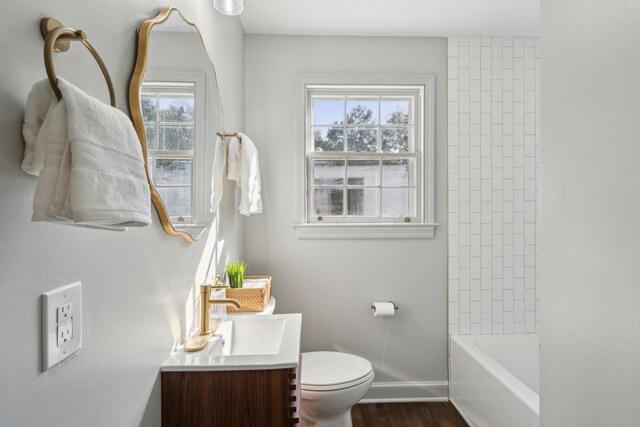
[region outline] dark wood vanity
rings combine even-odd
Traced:
[[[296,368],[264,370],[222,371],[162,372],[161,382],[162,394],[162,427],[203,427],[208,426],[231,427],[282,427],[299,424],[300,385],[300,365]]]
[[[173,352],[161,366],[162,427],[285,427],[299,424],[301,400],[300,396],[301,362],[300,344],[302,315],[298,313],[251,317],[241,316],[221,323],[205,348],[195,352],[186,352],[182,348]]]

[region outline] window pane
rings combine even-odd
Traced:
[[[349,98],[346,106],[347,114],[347,124],[360,125],[366,124],[371,125],[379,124],[378,117],[379,102],[377,98],[371,99],[372,98],[357,99]]]
[[[314,188],[314,211],[316,215],[342,215],[343,211],[343,188]]]
[[[157,190],[161,197],[167,209],[168,215],[171,217],[181,216],[185,217],[189,217],[189,220],[184,222],[191,222],[190,218],[191,216],[191,187],[180,187],[176,188],[168,187],[159,187]]]
[[[382,151],[385,152],[397,153],[402,152],[409,152],[409,130],[406,128],[402,128],[400,129],[382,129],[382,134],[381,138],[382,142]]]
[[[188,151],[193,150],[194,144],[194,130],[193,126],[160,126],[160,150],[177,151]]]
[[[157,144],[157,130],[156,126],[145,126],[145,133],[147,145],[147,149],[150,150],[156,150],[158,149]]]
[[[313,124],[327,125],[338,124],[344,124],[345,104],[344,98],[312,98],[313,108]]]
[[[347,181],[348,185],[379,185],[380,167],[380,160],[348,160],[347,177]]]
[[[345,164],[344,160],[315,160],[313,163],[314,185],[342,185],[344,182],[344,168]]]
[[[347,131],[348,151],[353,152],[377,152],[377,134],[378,130],[374,128],[349,128]]]
[[[413,191],[405,188],[382,188],[382,216],[391,217],[398,217],[415,216],[412,207],[411,199]]]
[[[194,97],[163,97],[161,96],[159,100],[160,117],[161,121],[168,122],[194,122]]]
[[[147,165],[149,170],[149,174],[151,178],[154,182],[155,184],[155,158],[152,156],[148,156],[147,159]]]
[[[143,121],[148,122],[157,122],[157,111],[156,96],[142,95],[141,98],[141,108],[143,117]]]
[[[410,123],[410,105],[411,107],[410,99],[383,99],[381,102],[381,119],[382,124],[399,125],[405,125]]]
[[[383,160],[382,165],[382,186],[407,186],[412,185],[412,180],[413,160],[405,159],[396,159],[392,160]]]
[[[314,127],[314,143],[315,151],[344,151],[344,129],[341,127]]]
[[[347,193],[348,205],[348,215],[361,216],[377,216],[378,202],[378,196],[379,188],[370,188],[354,189],[350,188]]]
[[[190,185],[192,181],[192,163],[191,159],[170,159],[162,158],[156,160],[156,175],[155,184],[160,185]]]

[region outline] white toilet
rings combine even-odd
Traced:
[[[371,363],[367,360],[359,356],[344,353],[328,351],[302,353],[301,392],[301,426],[306,427],[352,427],[351,409],[368,391],[373,381],[374,375]]]

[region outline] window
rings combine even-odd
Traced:
[[[339,78],[302,78],[300,85],[303,121],[299,144],[304,146],[304,158],[300,156],[303,186],[300,195],[297,230],[300,237],[316,238],[321,237],[432,237],[433,233],[433,183],[431,162],[433,157],[431,79],[416,79],[410,84],[385,84],[352,83],[356,78],[344,78],[349,82],[336,84]],[[332,83],[314,83],[319,80],[333,80]]]
[[[179,228],[200,227],[206,222],[207,207],[198,194],[206,194],[206,184],[197,176],[203,176],[205,165],[206,140],[205,135],[205,86],[204,75],[199,74],[150,72],[143,83],[141,90],[141,104],[146,136],[149,173],[156,189],[163,201],[170,221]]]

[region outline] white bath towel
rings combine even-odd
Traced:
[[[68,176],[70,172],[70,164],[63,163],[63,156],[68,144],[67,129],[67,112],[65,100],[57,103],[51,108],[38,132],[36,146],[45,148],[44,157],[38,180],[34,198],[32,221],[69,221],[69,220],[49,216],[48,211],[54,200],[61,170],[66,169],[61,173]]]
[[[215,214],[222,198],[224,187],[224,170],[226,161],[225,144],[222,138],[218,136],[217,140],[216,140],[215,155],[212,174],[212,183],[211,206],[211,211]]]
[[[38,135],[45,119],[51,109],[57,104],[57,100],[48,80],[44,79],[34,84],[28,95],[25,107],[25,118],[23,126],[23,136],[25,143],[24,157],[21,167],[27,173],[38,176],[43,166],[44,162],[46,147],[42,138],[38,144]]]
[[[150,192],[145,170],[142,149],[130,119],[122,112],[90,96],[60,78],[59,86],[67,106],[68,122],[67,126],[71,157],[71,174],[63,212],[70,207],[74,223],[123,227],[137,227],[146,226],[151,223],[150,205]]]
[[[240,133],[241,142],[235,137],[229,142],[228,157],[228,179],[235,180],[241,188],[239,210],[242,215],[248,215],[262,213],[261,184],[259,162],[257,149],[249,137]]]
[[[59,79],[59,86],[64,98],[52,108],[38,133],[38,138],[46,146],[44,165],[40,174],[34,200],[33,221],[53,221],[86,227],[122,230],[126,227],[139,227],[151,224],[149,187],[146,177],[141,147],[129,118],[122,112],[91,97],[64,80]]]
[[[75,224],[72,220],[72,215],[63,216],[54,209],[56,194],[60,191],[66,192],[68,187],[60,188],[61,185],[68,185],[71,169],[71,158],[69,152],[70,147],[68,143],[67,130],[67,109],[64,100],[59,103],[56,99],[49,111],[38,133],[38,139],[37,146],[45,148],[44,159],[39,175],[34,199],[32,220],[40,222],[53,222],[90,228],[106,229],[125,232],[126,228],[85,224]]]

